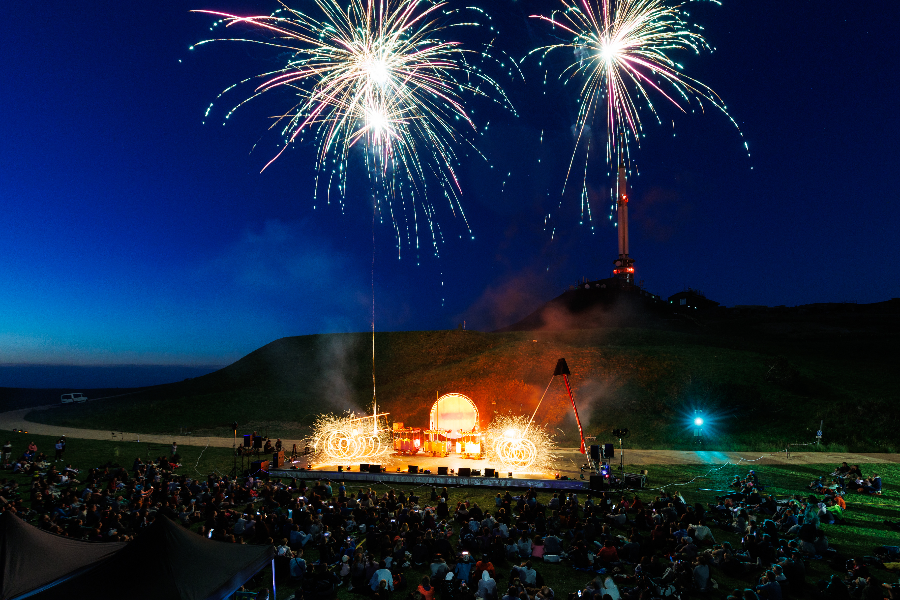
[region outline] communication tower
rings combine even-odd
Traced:
[[[620,163],[618,172],[616,206],[617,210],[618,246],[618,257],[614,262],[615,267],[613,271],[615,277],[629,284],[634,284],[634,259],[629,256],[628,217],[628,195],[626,169],[624,163]]]

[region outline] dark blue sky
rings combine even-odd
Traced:
[[[275,152],[266,117],[286,108],[265,97],[220,125],[229,102],[219,103],[204,126],[202,113],[226,85],[273,67],[273,53],[237,45],[188,46],[210,36],[211,17],[188,12],[209,7],[260,15],[277,7],[266,2],[126,3],[99,0],[86,3],[6,2],[0,9],[0,56],[5,72],[0,100],[0,265],[0,363],[133,364],[226,364],[277,338],[307,333],[368,330],[371,316],[372,230],[366,180],[354,179],[344,204],[313,202],[313,148],[304,146],[288,152],[264,173],[258,172]],[[726,0],[723,6],[698,4],[690,9],[716,53],[680,56],[687,73],[718,91],[743,131],[753,157],[748,159],[734,128],[722,114],[684,115],[658,101],[663,126],[645,113],[646,139],[635,155],[640,175],[631,179],[631,246],[640,281],[664,297],[691,285],[724,305],[844,301],[875,302],[899,295],[897,171],[900,161],[893,17],[879,12],[879,5]],[[606,171],[599,161],[589,172],[593,221],[583,221],[577,194],[560,195],[572,144],[576,87],[548,81],[532,62],[524,65],[526,80],[506,83],[520,118],[472,105],[478,115],[491,114],[491,127],[476,142],[492,163],[462,158],[463,202],[475,240],[446,204],[435,200],[444,241],[436,259],[423,235],[423,250],[404,247],[398,260],[391,224],[376,225],[376,327],[381,330],[449,328],[466,319],[469,328],[496,328],[520,317],[579,279],[609,276],[617,238],[610,221]],[[525,16],[557,7],[555,1],[483,2],[501,33],[497,43],[516,55],[551,41],[549,28]]]

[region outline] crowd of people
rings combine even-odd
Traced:
[[[808,561],[834,557],[821,523],[837,522],[846,506],[841,491],[881,493],[880,478],[863,487],[851,471],[835,470],[843,483],[814,490],[818,495],[779,500],[766,493],[755,472],[736,478],[728,492],[709,504],[689,503],[677,492],[662,492],[650,499],[645,492],[539,493],[534,488],[517,494],[497,493],[488,507],[467,500],[465,492],[454,490],[454,504],[447,489],[425,487],[410,491],[385,488],[349,490],[339,481],[269,480],[260,473],[236,479],[216,474],[198,479],[182,472],[177,453],[146,462],[137,457],[129,468],[112,463],[82,472],[60,463],[62,452],[52,462],[32,443],[17,454],[7,449],[4,445],[4,464],[14,472],[30,476],[30,484],[20,484],[16,478],[0,479],[0,511],[12,511],[51,533],[95,541],[129,541],[156,518],[168,517],[211,539],[240,544],[269,544],[275,548],[275,577],[310,600],[332,598],[339,587],[383,600],[400,594],[408,600],[554,600],[556,593],[543,577],[544,564],[563,562],[589,582],[573,596],[593,600],[673,597],[707,593],[717,587],[716,579],[753,582],[728,596],[748,600],[820,594],[828,598],[873,598],[892,594],[869,574],[865,562],[858,559],[842,579],[847,596],[841,596],[834,581],[819,589],[807,580]],[[886,557],[897,549],[883,548]]]
[[[880,475],[875,473],[865,478],[859,465],[851,466],[844,462],[832,472],[829,480],[825,482],[825,476],[821,476],[810,483],[809,488],[815,491],[833,497],[842,496],[847,492],[864,493],[870,495],[882,495],[882,483]]]

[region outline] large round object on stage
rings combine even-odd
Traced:
[[[430,429],[434,430],[453,431],[463,432],[472,430],[478,427],[478,411],[473,401],[465,395],[454,393],[442,395],[434,404],[430,413]]]

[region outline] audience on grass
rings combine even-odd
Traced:
[[[608,596],[630,600],[688,592],[705,592],[717,586],[716,576],[747,581],[747,589],[735,591],[728,597],[777,599],[806,590],[806,561],[827,558],[830,550],[823,526],[841,523],[847,508],[844,492],[881,494],[881,477],[863,478],[858,468],[843,464],[831,474],[835,485],[818,478],[811,486],[818,495],[778,500],[766,493],[755,472],[734,480],[728,492],[708,505],[688,503],[679,493],[664,491],[652,498],[606,492],[595,494],[563,492],[540,496],[534,491],[498,493],[488,511],[462,497],[451,511],[449,490],[432,489],[427,503],[413,492],[366,488],[351,493],[342,482],[269,481],[255,476],[237,479],[214,474],[197,480],[179,467],[177,454],[146,463],[137,457],[129,469],[111,463],[80,473],[69,465],[59,469],[31,443],[18,456],[4,447],[4,463],[15,473],[30,476],[30,485],[11,479],[0,480],[0,510],[14,512],[48,532],[91,541],[128,541],[162,515],[217,541],[241,544],[271,544],[275,550],[276,575],[303,589],[303,595],[328,597],[340,586],[385,600],[401,592],[411,600],[553,600],[555,591],[543,581],[542,563],[563,561],[591,578],[581,591],[595,600]],[[848,595],[867,599],[884,588],[868,574],[861,558],[844,576],[822,588],[824,598],[846,590]],[[890,546],[883,549],[884,560],[900,561]],[[714,527],[733,540],[717,542]],[[308,564],[303,553],[311,549],[315,560]],[[413,590],[407,576],[420,583]]]

